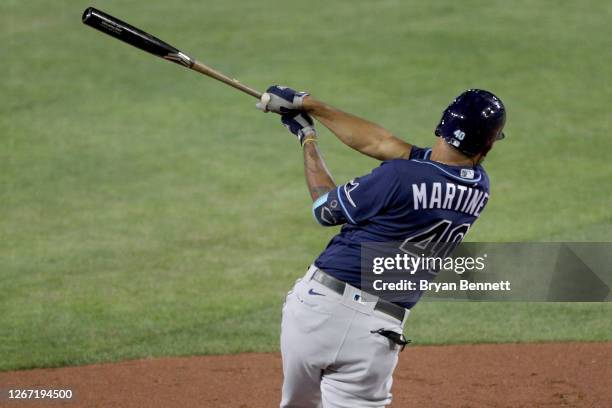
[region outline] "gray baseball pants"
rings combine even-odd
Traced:
[[[400,347],[385,337],[370,331],[383,328],[401,333],[408,315],[401,321],[375,309],[375,301],[362,302],[358,300],[367,297],[358,289],[347,285],[342,296],[311,278],[316,269],[313,265],[303,278],[298,280],[287,296],[283,309],[281,331],[281,347],[284,377],[281,408],[371,408],[386,407],[391,401],[392,374],[397,362]]]

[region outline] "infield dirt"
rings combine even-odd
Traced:
[[[549,343],[545,344],[511,344],[408,347],[401,355],[393,387],[394,407],[604,407],[612,405],[612,343]],[[234,355],[150,359],[75,367],[29,370],[0,373],[0,387],[3,391],[2,407],[66,406],[71,407],[198,407],[254,408],[278,406],[282,378],[280,354],[240,354]],[[75,397],[68,402],[6,400],[6,388],[72,389]]]

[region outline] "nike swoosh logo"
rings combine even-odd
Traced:
[[[326,296],[323,294],[315,291],[311,288],[310,290],[309,288],[308,294],[311,295]]]

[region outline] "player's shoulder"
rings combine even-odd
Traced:
[[[490,183],[488,174],[483,166],[479,164],[479,165],[476,166],[476,171],[481,175],[481,179],[479,183],[479,184],[484,190],[488,192],[490,187]]]
[[[431,154],[431,148],[428,147],[424,148],[413,146],[411,148],[410,154],[408,158],[400,158],[388,160],[381,163],[384,165],[388,165],[388,167],[393,168],[401,173],[403,171],[412,171],[416,168],[421,167],[424,162],[429,160],[428,159]]]
[[[431,154],[431,147],[427,147],[423,148],[416,146],[412,145],[410,153],[409,160],[422,160],[427,159],[430,154]]]
[[[422,148],[413,145],[409,158],[402,158],[390,160],[383,163],[393,167],[396,174],[403,180],[408,182],[439,181],[447,180],[453,182],[472,186],[477,185],[484,190],[488,191],[489,187],[489,179],[487,173],[482,165],[478,165],[472,168],[468,168],[446,165],[442,163],[434,162],[430,160],[432,149],[429,147]]]
[[[431,147],[427,147],[423,148],[413,145],[408,158],[403,158],[393,159],[388,161],[389,163],[393,163],[393,166],[408,166],[408,167],[417,165],[422,164],[423,161],[427,161],[431,155],[432,150]]]

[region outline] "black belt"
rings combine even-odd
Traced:
[[[333,291],[343,296],[345,288],[348,284],[335,278],[321,270],[317,269],[311,278]],[[406,309],[402,307],[379,297],[374,308],[374,309],[393,317],[401,322],[404,320]]]

